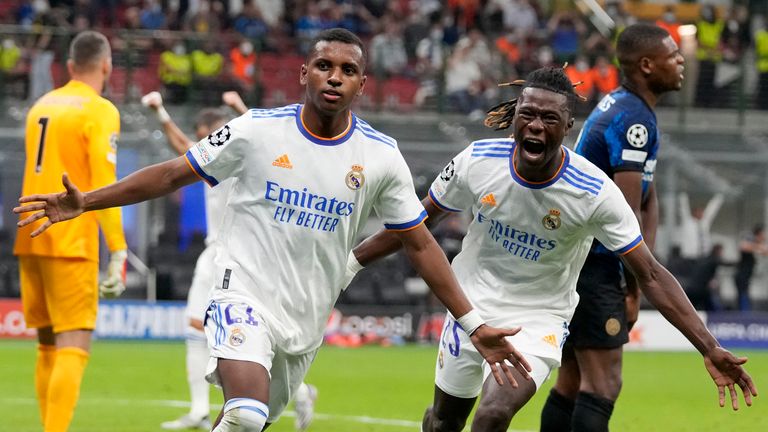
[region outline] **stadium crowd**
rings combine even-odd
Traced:
[[[568,62],[567,73],[572,80],[582,82],[578,92],[589,99],[585,112],[618,83],[618,72],[614,64],[612,43],[622,28],[639,20],[654,20],[675,35],[678,42],[683,35],[696,35],[696,43],[686,61],[698,63],[695,104],[702,107],[734,107],[742,94],[756,95],[747,102],[761,109],[768,109],[768,28],[758,16],[750,22],[749,8],[740,4],[727,8],[681,2],[659,11],[659,4],[607,2],[606,10],[616,27],[599,32],[588,16],[575,9],[573,2],[536,0],[35,0],[4,1],[0,7],[0,23],[17,25],[1,35],[0,70],[9,93],[32,101],[63,79],[56,67],[72,34],[91,27],[108,33],[115,50],[116,75],[112,80],[113,98],[134,100],[160,83],[168,103],[206,102],[224,90],[240,90],[252,104],[279,105],[300,95],[292,80],[283,79],[286,71],[301,63],[309,41],[321,30],[340,26],[360,35],[368,45],[370,56],[368,94],[360,103],[378,107],[453,107],[458,111],[479,118],[483,108],[498,97],[497,82],[514,80],[539,67]],[[743,70],[742,60],[745,53],[754,53],[754,61]],[[757,86],[756,92],[749,92],[745,85]]]

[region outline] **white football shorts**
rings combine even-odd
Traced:
[[[269,423],[276,422],[304,379],[315,357],[317,350],[298,355],[293,355],[283,352],[275,345],[268,326],[261,317],[248,304],[240,302],[229,303],[221,302],[211,302],[206,313],[205,330],[211,354],[205,377],[211,384],[222,386],[217,367],[219,358],[254,362],[263,366],[270,373],[269,406]]]
[[[481,392],[483,384],[491,374],[490,366],[471,342],[470,338],[452,316],[448,314],[445,321],[439,344],[435,370],[435,384],[443,391],[453,396],[463,398],[473,398],[478,396]],[[543,351],[547,352],[545,347],[538,347],[534,338],[524,336],[522,331],[517,335],[507,338],[520,353],[525,357],[532,369],[530,374],[536,385],[537,390],[544,383],[554,369],[560,366],[559,359],[537,355]],[[551,328],[543,331],[530,328],[526,323],[519,323],[526,332],[550,334]],[[550,345],[545,339],[539,343]]]

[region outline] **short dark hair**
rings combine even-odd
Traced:
[[[228,120],[228,116],[222,109],[218,108],[205,108],[198,113],[195,119],[194,126],[196,128],[203,126],[213,129],[220,122]]]
[[[364,67],[367,61],[367,51],[365,45],[358,36],[348,30],[341,28],[332,28],[320,32],[319,34],[312,39],[309,46],[308,55],[309,56],[314,52],[318,43],[323,42],[334,42],[334,41],[358,46],[361,50],[362,54],[363,66]]]
[[[656,25],[643,23],[638,23],[629,26],[620,33],[617,42],[616,54],[622,69],[633,67],[641,57],[646,56],[659,47],[662,40],[670,36],[668,31]]]
[[[109,42],[103,34],[95,31],[83,31],[75,36],[70,45],[69,54],[69,58],[74,64],[74,68],[79,71],[86,71],[94,67],[98,66],[98,62],[104,57],[110,55],[110,51]]]

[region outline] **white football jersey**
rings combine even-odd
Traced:
[[[229,193],[235,180],[233,179],[228,179],[219,183],[216,187],[206,188],[204,192],[207,230],[205,241],[206,246],[211,246],[217,239],[220,227],[224,217],[226,205]]]
[[[504,327],[539,321],[569,322],[578,302],[576,282],[594,237],[612,250],[620,254],[630,251],[642,242],[638,221],[620,190],[604,173],[584,158],[563,147],[564,156],[562,165],[554,177],[546,182],[529,183],[516,173],[510,155],[514,154],[515,144],[513,139],[490,139],[476,141],[451,161],[432,184],[428,195],[440,209],[447,211],[471,210],[474,218],[463,241],[462,250],[453,261],[452,266],[461,285],[475,307],[490,325]]]
[[[427,216],[414,190],[411,174],[393,139],[375,130],[360,118],[350,113],[348,128],[337,137],[327,139],[316,136],[305,127],[301,118],[302,105],[296,104],[274,109],[253,110],[233,120],[191,148],[185,156],[193,170],[212,185],[231,177],[236,178],[229,195],[223,222],[220,227],[216,260],[220,275],[212,299],[222,301],[243,301],[254,307],[255,311],[265,319],[279,347],[287,353],[297,354],[313,350],[321,344],[325,324],[343,285],[347,258],[371,211],[375,211],[388,229],[407,230],[422,223]]]

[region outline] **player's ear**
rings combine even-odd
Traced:
[[[653,72],[654,66],[652,59],[646,56],[642,56],[638,62],[638,65],[641,72],[645,75],[649,75]]]
[[[572,129],[572,128],[575,122],[575,118],[571,116],[567,123],[567,131],[571,131],[569,130]]]
[[[367,81],[367,77],[366,75],[362,75],[362,77],[359,90],[358,91],[356,96],[361,96],[364,92],[364,88]]]
[[[66,63],[67,69],[70,77],[72,77],[74,74],[74,62],[72,59],[68,59]]]
[[[306,64],[302,64],[300,71],[300,83],[301,85],[305,85],[307,84],[307,80],[308,68]]]

